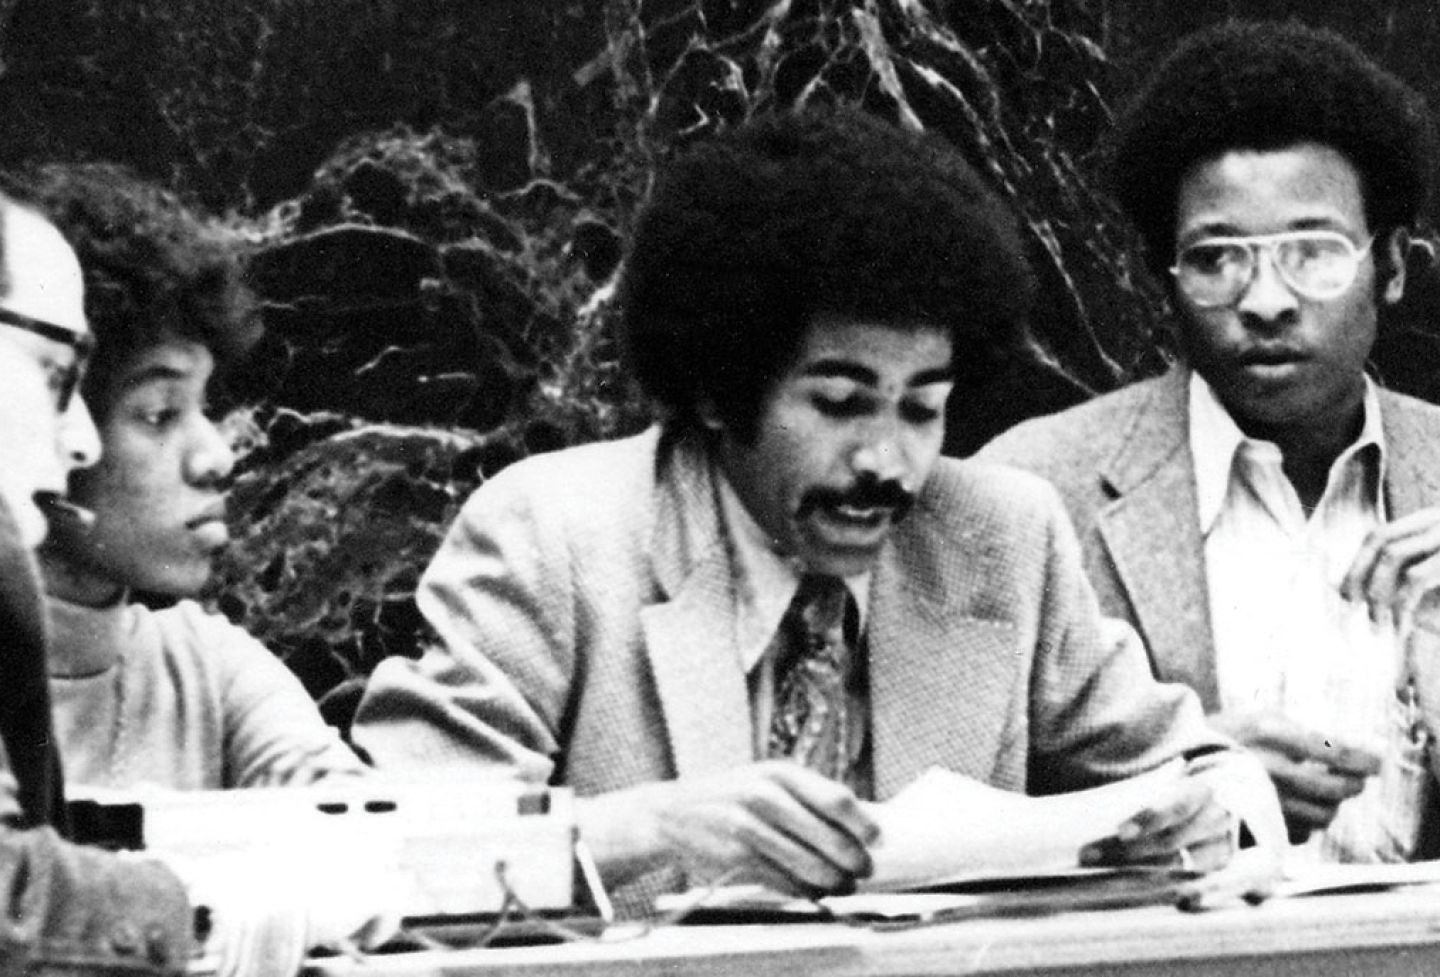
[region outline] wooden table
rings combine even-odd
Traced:
[[[1440,885],[1361,895],[1333,895],[1276,900],[1259,907],[1238,906],[1192,915],[1161,906],[1027,918],[979,919],[884,932],[836,924],[673,927],[601,942],[513,948],[495,948],[370,956],[364,961],[325,960],[313,968],[314,977],[487,977],[494,975],[581,977],[655,977],[678,974],[721,977],[808,977],[812,975],[865,975],[869,977],[922,977],[978,974],[1117,975],[1314,977],[1372,975],[1440,975]]]

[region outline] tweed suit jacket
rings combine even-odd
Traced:
[[[731,556],[704,453],[683,443],[661,458],[654,430],[634,438],[562,451],[517,463],[480,488],[465,506],[422,580],[418,603],[443,640],[417,661],[391,658],[376,668],[358,713],[353,737],[380,766],[503,767],[591,794],[741,766],[754,760],[747,684],[735,643]],[[1153,682],[1133,632],[1105,632],[1080,564],[1078,547],[1053,490],[1031,475],[994,466],[943,459],[873,572],[867,625],[873,770],[877,798],[888,798],[929,766],[939,765],[1007,789],[1042,794],[1086,787],[1141,772],[1187,750],[1218,744],[1189,689]],[[616,898],[633,912],[671,879]]]
[[[1159,378],[1135,384],[1060,413],[1019,424],[984,447],[975,458],[1019,466],[1044,477],[1058,488],[1083,545],[1085,566],[1105,612],[1130,622],[1139,632],[1149,652],[1153,671],[1161,680],[1187,683],[1199,693],[1208,712],[1220,708],[1193,459],[1189,450],[1188,369],[1180,365]],[[1440,407],[1382,389],[1379,396],[1387,456],[1383,493],[1390,518],[1440,503]]]

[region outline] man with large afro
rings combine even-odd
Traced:
[[[660,423],[640,436],[528,458],[486,483],[468,501],[421,581],[417,603],[443,642],[418,661],[388,660],[373,673],[354,735],[379,765],[499,770],[575,789],[582,832],[625,913],[644,914],[663,891],[735,880],[808,894],[848,890],[873,872],[878,820],[866,801],[887,799],[936,765],[1010,791],[1044,795],[1094,786],[1212,750],[1213,769],[1171,782],[1090,858],[1123,862],[1169,859],[1211,870],[1231,860],[1236,816],[1279,835],[1276,802],[1259,766],[1209,731],[1191,691],[1154,682],[1130,630],[1102,623],[1059,501],[1041,480],[1017,471],[940,458],[949,391],[1017,331],[1031,282],[1012,217],[952,147],[852,110],[815,110],[758,117],[696,146],[665,172],[636,230],[621,288],[629,362],[659,409]]]
[[[1440,729],[1440,684],[1407,649],[1417,611],[1440,577],[1440,409],[1386,390],[1366,372],[1382,309],[1403,296],[1412,231],[1428,198],[1434,139],[1426,106],[1417,94],[1342,37],[1294,23],[1228,22],[1190,36],[1158,67],[1119,121],[1110,147],[1114,193],[1144,240],[1148,265],[1168,288],[1182,360],[1167,374],[1006,432],[981,454],[1034,470],[1058,486],[1081,535],[1087,568],[1107,612],[1134,623],[1147,644],[1156,675],[1194,686],[1216,725],[1246,743],[1263,759],[1280,793],[1292,839],[1320,860],[1397,861],[1433,854],[1434,786],[1429,743]]]

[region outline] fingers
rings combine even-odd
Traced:
[[[791,762],[774,762],[761,765],[763,769],[788,791],[806,809],[842,833],[864,850],[878,839],[880,829],[878,824],[852,791],[846,786]]]
[[[1406,621],[1428,593],[1440,586],[1440,508],[1427,508],[1407,515],[1376,528],[1364,540],[1341,585],[1341,593],[1347,600],[1366,601],[1372,620]]]
[[[1168,845],[1157,850],[1162,854],[1174,850],[1175,845],[1168,843],[1190,827],[1195,820],[1205,814],[1213,799],[1213,790],[1207,781],[1196,778],[1185,778],[1168,795],[1151,806],[1138,812],[1118,827],[1116,837],[1137,851],[1144,850],[1147,846]]]
[[[1366,782],[1366,777],[1349,774],[1339,773],[1316,762],[1296,763],[1286,761],[1269,769],[1277,790],[1283,797],[1323,807],[1333,808],[1361,792]]]
[[[1365,777],[1378,773],[1382,762],[1380,754],[1359,744],[1303,727],[1277,714],[1262,714],[1240,724],[1235,736],[1242,744],[1258,754],[1275,753],[1297,764],[1309,763],[1321,766],[1339,775]]]
[[[1202,911],[1242,900],[1257,904],[1272,895],[1283,877],[1281,861],[1277,853],[1265,847],[1254,847],[1236,853],[1227,866],[1184,884],[1177,895],[1177,906],[1188,911]]]
[[[1183,843],[1177,847],[1177,851],[1184,850],[1188,852],[1191,867],[1199,873],[1206,874],[1221,870],[1232,860],[1236,853],[1235,837],[1231,829],[1234,820],[1227,815],[1219,831],[1214,831],[1207,837],[1197,842]]]
[[[1211,786],[1200,778],[1187,778],[1153,804],[1122,823],[1114,835],[1087,846],[1081,853],[1081,863],[1088,865],[1161,864],[1173,863],[1180,851],[1188,852],[1186,858],[1198,871],[1211,871],[1229,861],[1233,841],[1234,816],[1215,801]]]
[[[1251,723],[1247,744],[1269,775],[1279,796],[1286,825],[1292,841],[1303,841],[1312,831],[1324,829],[1334,818],[1339,805],[1362,791],[1368,777],[1379,771],[1381,759],[1378,754],[1360,746],[1337,741],[1298,727],[1279,717],[1265,717]]]
[[[1322,739],[1320,750],[1310,758],[1334,775],[1357,781],[1363,785],[1363,779],[1378,774],[1383,764],[1383,757],[1381,753],[1371,748],[1330,737]]]
[[[1330,825],[1340,804],[1362,791],[1368,777],[1378,773],[1383,760],[1379,753],[1356,743],[1321,734],[1274,713],[1251,713],[1221,712],[1208,717],[1212,724],[1245,746],[1259,760],[1278,792],[1289,838],[1294,843],[1302,842],[1314,831]]]
[[[874,869],[869,849],[879,830],[848,787],[791,763],[762,766],[764,777],[745,807],[753,817],[741,836],[754,852],[807,887],[823,891],[853,887],[855,879],[868,877]]]
[[[874,869],[868,849],[879,829],[849,788],[789,762],[760,763],[709,777],[656,784],[635,792],[643,806],[629,810],[654,826],[647,847],[654,857],[681,863],[695,885],[718,880],[756,882],[783,892],[807,894],[848,890]]]
[[[732,867],[738,863],[745,878],[761,880],[779,891],[809,893],[834,891],[851,887],[855,879],[869,873],[869,856],[838,832],[820,829],[816,821],[782,791],[771,793],[757,791],[745,804],[738,807],[730,826],[730,841],[734,847],[721,859]]]

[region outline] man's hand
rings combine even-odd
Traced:
[[[1184,911],[1200,911],[1217,908],[1243,900],[1253,905],[1258,904],[1271,896],[1284,877],[1283,865],[1279,852],[1269,847],[1257,846],[1238,851],[1228,864],[1219,870],[1189,881],[1182,886],[1176,896],[1176,904]]]
[[[761,883],[778,891],[805,895],[848,890],[873,869],[868,846],[876,840],[878,828],[849,788],[789,761],[769,761],[701,778],[660,782],[591,798],[580,804],[580,828],[608,882],[615,885],[645,870],[667,863],[680,865],[693,885],[716,881]]]
[[[1366,602],[1372,620],[1379,622],[1389,620],[1399,626],[1409,619],[1426,595],[1440,588],[1440,507],[1431,507],[1414,512],[1373,529],[1364,540],[1341,585],[1341,594],[1348,600]]]
[[[1247,748],[1262,763],[1277,789],[1291,842],[1302,843],[1314,830],[1322,830],[1332,822],[1340,803],[1360,793],[1368,777],[1380,771],[1381,755],[1358,744],[1344,742],[1301,726],[1283,716],[1274,713],[1240,714],[1223,712],[1209,716],[1211,724]]]
[[[1210,872],[1227,865],[1234,853],[1236,816],[1216,800],[1212,786],[1205,779],[1187,776],[1165,790],[1146,807],[1121,824],[1114,835],[1086,846],[1080,854],[1081,865],[1175,864],[1187,866],[1201,872]]]

